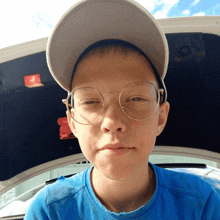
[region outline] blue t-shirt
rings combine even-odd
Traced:
[[[169,219],[178,220],[183,219],[192,220],[196,219],[201,220],[220,220],[220,198],[216,191],[207,183],[198,177],[191,174],[182,173],[164,169],[156,166],[156,165],[149,163],[156,175],[156,189],[150,201],[143,206],[136,210],[131,212],[127,212],[116,213],[108,210],[97,198],[92,188],[90,179],[91,167],[82,172],[75,175],[69,178],[65,178],[62,176],[53,184],[47,186],[37,193],[28,210],[24,219],[25,220],[39,219],[48,220],[69,220],[73,219],[76,220],[80,219],[87,220],[133,219],[164,220]]]

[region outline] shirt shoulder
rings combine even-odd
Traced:
[[[80,215],[80,211],[78,209],[78,203],[81,203],[85,194],[85,174],[89,168],[69,178],[62,177],[64,176],[59,177],[55,183],[46,186],[35,195],[27,211],[24,219],[41,219],[45,220],[50,219],[81,219]]]
[[[188,195],[189,196],[196,197],[202,199],[208,198],[211,193],[212,193],[213,189],[211,185],[198,176],[189,173],[179,172],[162,168],[158,167],[154,165],[157,171],[158,175],[158,183],[161,187],[169,189],[171,191],[179,193]]]
[[[182,219],[216,219],[220,219],[220,214],[219,210],[220,204],[220,197],[218,193],[212,187],[212,186],[200,177],[192,174],[170,170],[158,167],[153,165],[157,178],[157,185],[158,199],[155,207],[161,207],[157,210],[157,214],[163,206],[163,210],[169,210],[168,214],[173,213],[175,219],[182,215]]]
[[[73,196],[81,191],[85,188],[85,174],[86,170],[71,176],[73,177],[65,178],[64,176],[60,176],[55,183],[52,184],[47,186],[44,188],[45,194],[46,203],[49,205],[51,203],[64,199],[64,198],[69,196]]]

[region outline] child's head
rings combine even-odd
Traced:
[[[124,178],[132,173],[146,169],[149,157],[154,147],[156,138],[163,130],[167,120],[169,109],[169,104],[166,100],[166,90],[163,81],[166,73],[168,62],[168,47],[165,35],[159,24],[147,10],[134,1],[116,0],[90,0],[81,2],[75,5],[63,16],[54,29],[48,41],[47,50],[47,62],[52,75],[62,88],[68,91],[68,99],[73,106],[69,108],[67,101],[67,116],[70,128],[78,140],[83,153],[99,172],[113,179]],[[124,148],[115,150],[105,149],[112,146]]]

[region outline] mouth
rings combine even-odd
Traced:
[[[103,148],[103,149],[105,153],[109,156],[121,156],[127,154],[129,154],[129,152],[132,152],[134,148],[135,147],[128,147],[120,143],[121,144],[117,143],[119,144],[107,145]]]
[[[134,149],[134,147],[128,147],[124,145],[121,143],[117,143],[115,144],[110,144],[106,145],[102,148],[103,150],[107,149],[112,150],[125,150]]]
[[[117,149],[111,148],[107,148],[107,150],[109,150],[113,152],[126,152],[132,150],[132,148],[115,148]]]
[[[108,144],[104,146],[101,150],[106,150],[110,153],[111,152],[114,154],[119,155],[123,155],[123,154],[128,152],[132,150],[133,149],[135,148],[133,147],[129,147],[125,145],[124,145],[121,143],[118,143],[114,144]]]

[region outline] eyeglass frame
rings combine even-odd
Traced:
[[[98,122],[103,114],[105,107],[105,99],[103,96],[103,95],[112,93],[116,93],[119,94],[119,105],[123,113],[129,118],[136,121],[143,121],[147,119],[153,115],[157,109],[159,105],[160,104],[164,101],[160,98],[164,96],[164,90],[163,88],[157,89],[155,85],[153,83],[146,81],[136,81],[138,82],[133,82],[126,85],[121,91],[122,92],[114,92],[102,93],[96,89],[92,87],[84,87],[78,88],[74,90],[71,92],[68,91],[68,95],[66,99],[62,99],[62,101],[66,106],[66,107],[70,114],[72,119],[76,122],[83,125],[92,125]],[[137,83],[140,82],[146,82],[154,86],[157,92],[158,99],[157,101],[157,105],[153,113],[145,119],[135,119],[127,115],[124,110],[123,111],[124,106],[121,106],[120,99],[121,95],[123,91],[123,90],[131,84]],[[84,89],[82,88],[90,88],[96,90],[101,96],[103,100],[103,108],[99,118],[94,123],[88,124],[84,124],[77,121],[73,118],[70,111],[69,110],[68,106],[72,108],[74,108],[73,106],[69,104],[68,105],[68,100],[70,97],[70,96],[74,94],[74,92],[80,89]],[[72,100],[71,99],[71,103],[72,105]]]

